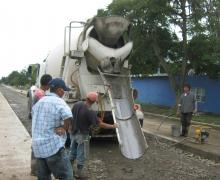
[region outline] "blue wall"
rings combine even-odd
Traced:
[[[138,100],[139,101],[143,103],[149,103],[157,105],[169,106],[169,107],[174,105],[175,103],[175,97],[174,93],[171,88],[170,85],[168,77],[148,77],[144,78],[132,78],[132,83],[134,88],[138,89],[139,93]],[[198,104],[198,110],[204,112],[210,112],[218,114],[220,114],[220,79],[210,79],[206,76],[190,76],[186,79],[187,83],[191,84],[192,88],[201,88],[205,89],[205,102],[199,103]]]

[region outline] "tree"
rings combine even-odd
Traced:
[[[9,85],[16,86],[18,86],[18,82],[20,74],[18,71],[12,71],[14,72],[10,73],[8,77]]]
[[[31,84],[35,84],[37,76],[37,71],[39,68],[39,64],[32,64],[31,67],[32,67],[31,70],[32,68],[30,75],[28,72],[28,77],[32,78],[31,79]]]
[[[14,86],[24,86],[28,84],[29,82],[27,74],[27,71],[25,70],[20,71],[22,72],[15,71],[11,72],[8,76],[9,77],[4,77],[0,80],[4,83],[7,84]]]
[[[196,74],[205,74],[212,78],[216,78],[219,77],[220,73],[220,1],[218,0],[203,0],[196,6],[200,6],[200,12],[196,14],[200,14],[200,21],[193,23],[198,25],[200,25],[198,29],[194,28],[193,30],[197,33],[191,33],[194,35],[190,41],[189,43],[188,50],[189,54],[188,52],[191,67],[195,70]],[[200,31],[197,30],[199,29]]]
[[[214,30],[219,22],[219,18],[210,18],[207,9],[213,8],[212,14],[218,12],[217,7],[217,0],[179,0],[114,0],[107,8],[106,10],[98,10],[98,16],[104,16],[119,15],[129,19],[133,25],[134,53],[130,58],[130,61],[133,66],[132,72],[136,72],[148,74],[154,72],[156,66],[161,66],[168,75],[171,86],[175,93],[177,102],[182,89],[188,70],[193,67],[199,67],[200,61],[193,58],[200,58],[189,53],[190,48],[195,47],[195,44],[200,43],[194,39],[200,35],[208,33],[213,34]],[[215,57],[218,57],[218,47],[215,54],[212,49],[206,53],[213,53],[213,55],[208,58],[205,58],[205,53],[203,58],[206,63],[209,58],[209,65],[213,65]],[[208,73],[207,69],[199,69],[204,72]],[[215,27],[210,32],[210,27]],[[144,72],[146,68],[148,72]],[[215,1],[216,4],[212,3]]]
[[[191,63],[191,67],[195,70],[196,74],[207,74],[212,78],[218,78],[220,74],[219,75],[220,67],[220,39],[201,34],[194,37],[192,39],[189,44],[189,58]]]
[[[0,81],[0,83],[8,84],[9,82],[8,83],[8,78],[6,77],[2,77]]]
[[[132,37],[134,45],[133,53],[131,54],[130,58],[130,62],[132,65],[132,73],[136,73],[151,74],[156,71],[157,65],[158,64],[156,61],[152,61],[153,58],[155,58],[154,54],[150,48],[148,48],[149,43],[144,36],[144,27],[141,19],[137,18],[142,16],[144,15],[140,15],[141,11],[137,11],[138,7],[135,6],[137,6],[136,1],[130,0],[114,0],[108,7],[106,11],[102,9],[98,11],[97,16],[106,16],[117,15],[122,16],[130,20],[133,26],[132,31]]]

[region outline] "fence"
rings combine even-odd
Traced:
[[[167,76],[151,76],[153,77],[137,78],[132,78],[132,83],[134,88],[136,88],[139,92],[138,101],[149,104],[168,106],[170,107],[174,105],[175,103],[175,95],[170,85],[169,80]],[[205,76],[188,76],[186,79],[187,83],[191,84],[192,90],[195,94],[198,102],[198,111],[205,112],[209,112],[217,114],[220,114],[220,78],[216,79],[210,79],[209,77]]]

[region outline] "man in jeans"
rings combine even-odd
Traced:
[[[47,93],[44,98],[40,99],[34,106],[32,110],[32,145],[34,154],[37,160],[37,168],[38,172],[37,174],[38,180],[51,180],[51,174],[53,174],[56,179],[69,180],[73,180],[73,174],[70,160],[66,151],[64,147],[66,139],[66,130],[68,130],[72,117],[72,113],[69,107],[61,97],[64,95],[64,91],[68,91],[69,90],[66,86],[63,80],[56,78],[49,82],[50,89],[50,93]]]
[[[85,151],[89,149],[85,148],[88,147],[90,138],[89,139],[90,126],[93,125],[99,125],[99,127],[107,129],[114,129],[118,127],[118,125],[116,124],[108,124],[104,123],[102,119],[98,118],[96,113],[95,112],[91,110],[91,106],[97,101],[98,95],[96,92],[89,92],[87,96],[86,101],[80,101],[76,103],[73,107],[72,111],[73,115],[72,127],[71,138],[71,146],[70,159],[72,163],[72,167],[73,165],[75,160],[77,160],[77,169],[75,175],[76,178],[85,178],[86,176],[82,174],[83,166],[84,168],[85,161],[88,155]]]
[[[31,120],[31,111],[32,107],[33,106],[43,97],[44,97],[46,92],[49,88],[49,83],[52,79],[51,75],[47,74],[45,74],[41,77],[40,82],[41,85],[40,88],[35,88],[34,93],[33,100],[31,94],[29,98],[30,103],[29,105],[31,106],[30,109],[29,116]],[[37,176],[37,165],[36,160],[33,153],[33,151],[32,149],[31,156],[31,175],[33,176]]]
[[[181,125],[182,129],[181,136],[185,136],[186,137],[188,135],[189,127],[191,123],[192,115],[194,113],[197,111],[197,106],[196,102],[195,95],[191,92],[190,91],[191,88],[189,84],[185,84],[183,89],[184,91],[182,95],[180,97],[179,109],[181,113]]]

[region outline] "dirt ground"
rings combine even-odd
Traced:
[[[220,165],[212,161],[200,158],[200,157],[169,146],[171,144],[159,143],[153,138],[148,136],[146,137],[149,147],[144,156],[137,160],[129,160],[123,157],[120,153],[119,147],[116,139],[94,139],[91,141],[90,156],[85,172],[88,174],[89,180],[192,180],[196,179],[201,180],[220,180]],[[30,134],[31,130],[31,121],[27,119],[27,98],[23,95],[17,93],[13,91],[1,86],[0,90],[6,98],[11,106],[18,116]]]

